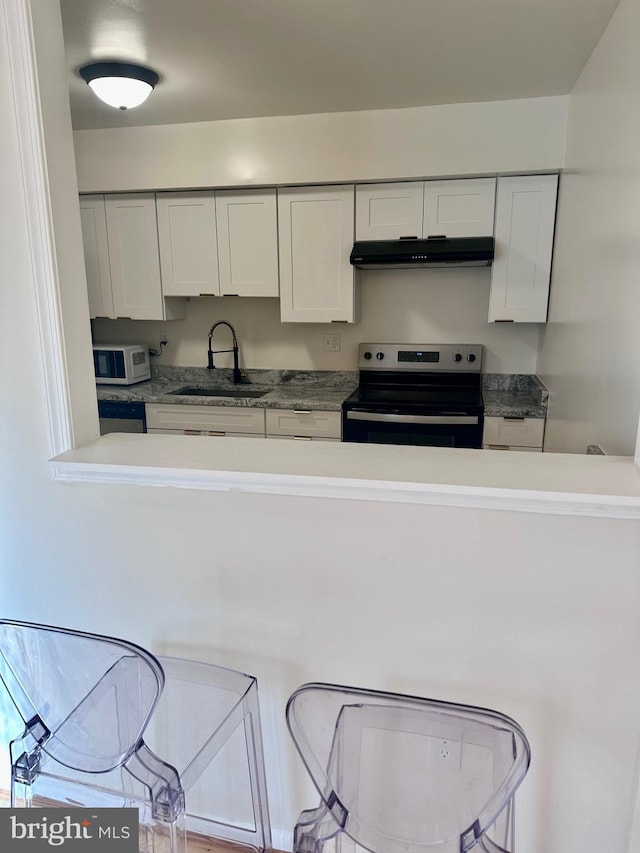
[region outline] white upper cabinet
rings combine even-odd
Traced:
[[[489,314],[489,322],[546,322],[550,280],[558,179],[557,175],[527,176],[498,178],[495,236],[495,256],[492,268]]]
[[[221,295],[278,297],[279,293],[277,205],[275,188],[255,191],[217,191],[215,195],[218,254]]]
[[[186,193],[168,192],[158,193],[156,197],[160,258],[163,293],[169,296],[220,295],[216,233],[216,207],[213,191],[199,191]]]
[[[423,233],[423,211],[424,183],[419,181],[382,184],[369,184],[356,186],[356,240],[392,240],[404,237],[414,237],[421,238]]]
[[[430,236],[465,237],[491,236],[494,232],[494,215],[496,184],[495,178],[479,178],[466,180],[425,181],[424,186],[424,207],[422,236],[426,238]]]
[[[349,260],[354,240],[354,186],[325,186],[313,188],[286,188],[278,191],[281,321],[286,322],[356,322],[356,286],[355,271]]]
[[[176,305],[165,303],[161,287],[155,195],[151,193],[134,193],[106,196],[105,203],[114,311],[116,318],[155,320],[175,319],[185,316],[185,308],[183,299]]]
[[[385,184],[357,185],[356,190],[356,240],[392,240],[407,237],[425,238],[432,236],[462,237],[489,236],[493,235],[496,178],[432,181],[413,181]]]
[[[114,314],[106,223],[105,202],[102,195],[80,197],[80,212],[87,282],[90,318],[100,317],[113,318]]]

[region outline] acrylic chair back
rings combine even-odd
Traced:
[[[490,710],[401,695],[331,685],[312,684],[303,686],[292,695],[287,708],[287,721],[297,749],[321,797],[321,808],[302,813],[295,832],[296,853],[319,853],[327,842],[344,851],[347,839],[375,853],[422,853],[437,849],[439,853],[459,853],[475,846],[481,840],[485,850],[504,850],[513,844],[513,797],[529,766],[530,749],[522,729],[510,718]],[[336,846],[341,833],[348,838]],[[486,834],[493,827],[493,842]]]
[[[106,772],[122,765],[135,749],[159,699],[164,683],[163,667],[151,654],[131,643],[66,629],[0,619],[0,677],[26,725],[45,753],[69,768],[94,773]]]

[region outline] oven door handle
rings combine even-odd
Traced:
[[[347,420],[355,420],[375,422],[419,424],[462,425],[475,425],[479,424],[479,419],[477,416],[437,415],[409,415],[395,414],[375,413],[352,410],[348,410],[346,414]]]

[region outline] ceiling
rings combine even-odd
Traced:
[[[392,108],[568,94],[620,0],[61,0],[74,128],[80,129],[188,122],[249,117]],[[144,105],[131,111],[117,111],[99,102],[76,72],[87,61],[117,59],[148,65],[161,74],[158,86]]]

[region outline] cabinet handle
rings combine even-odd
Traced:
[[[117,314],[116,319],[132,319],[130,316],[118,315]]]
[[[311,441],[311,436],[302,436],[297,435],[293,436],[294,440]]]
[[[504,415],[503,420],[513,422],[524,422],[526,418],[522,417],[509,416],[505,416]]]
[[[186,429],[182,432],[186,435],[200,435],[202,431],[196,430],[192,430]]]
[[[212,293],[200,293],[199,296],[215,296],[218,294]]]
[[[304,415],[308,415],[312,414],[312,410],[294,410],[294,413],[297,414]]]
[[[208,431],[206,435],[214,437],[225,436],[227,432],[222,431]]]
[[[508,445],[490,444],[486,446],[489,448],[487,449],[500,450],[506,450],[510,449]]]
[[[512,319],[497,319],[493,321],[497,323],[512,323],[515,321]]]

